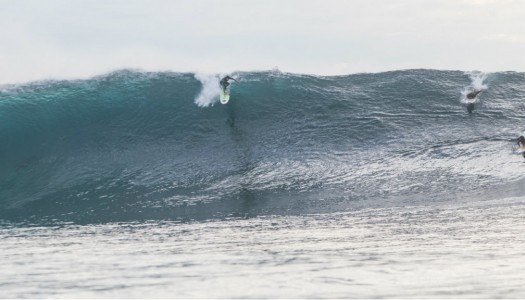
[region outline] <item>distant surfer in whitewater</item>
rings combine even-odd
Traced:
[[[238,83],[239,82],[235,79],[229,76],[225,76],[225,77],[221,79],[220,84],[220,85],[223,90],[227,90],[225,89],[230,85],[229,80],[233,80]]]
[[[519,136],[517,140],[518,147],[525,147],[525,137],[523,136]]]
[[[475,99],[478,94],[481,93],[482,90],[474,90],[470,92],[466,95],[466,96],[467,99],[471,100]],[[475,105],[475,101],[469,101],[467,104],[467,110],[470,115],[474,109]]]
[[[525,159],[525,137],[523,136],[519,136],[517,140],[518,150],[521,151],[523,150],[522,154]]]

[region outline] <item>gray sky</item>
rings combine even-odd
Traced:
[[[416,68],[493,71],[525,71],[525,0],[264,0],[0,0],[0,83],[11,83],[50,78],[78,78],[92,76],[116,69],[135,68],[151,71],[170,71],[217,73],[236,71],[269,70],[276,67],[286,72],[332,75]]]

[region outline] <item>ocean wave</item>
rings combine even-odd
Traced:
[[[487,191],[518,193],[524,177],[521,170],[522,157],[512,154],[513,140],[524,131],[521,121],[524,116],[525,74],[512,72],[487,74],[476,72],[412,70],[330,77],[284,73],[277,71],[235,73],[241,83],[232,85],[231,101],[225,106],[217,102],[219,74],[153,73],[124,70],[86,80],[41,82],[3,87],[0,93],[0,220],[60,220],[78,222],[105,222],[150,219],[200,219],[280,213],[292,214],[351,209],[360,206],[386,205],[398,201],[442,201],[487,195]],[[471,114],[467,113],[465,95],[469,89],[481,90]]]

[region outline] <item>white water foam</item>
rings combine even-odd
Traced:
[[[482,72],[473,72],[469,74],[471,81],[471,85],[474,89],[479,90],[485,90],[489,87],[483,82],[486,80],[487,76],[487,74]]]
[[[201,91],[195,99],[195,103],[200,107],[206,107],[214,105],[217,102],[220,91],[219,80],[218,76],[214,74],[206,74],[198,73],[194,75],[196,79],[200,81],[202,85]]]

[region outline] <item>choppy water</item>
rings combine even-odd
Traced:
[[[295,297],[412,297],[525,298],[524,210],[525,190],[524,159],[511,149],[517,136],[523,133],[525,74],[511,72],[490,74],[427,70],[410,70],[385,73],[322,77],[271,72],[234,74],[242,83],[233,86],[229,105],[218,104],[217,76],[171,73],[149,73],[122,71],[82,81],[49,81],[0,88],[0,297],[14,298],[77,297],[252,297],[256,298]],[[472,89],[483,89],[469,114],[465,95]]]

